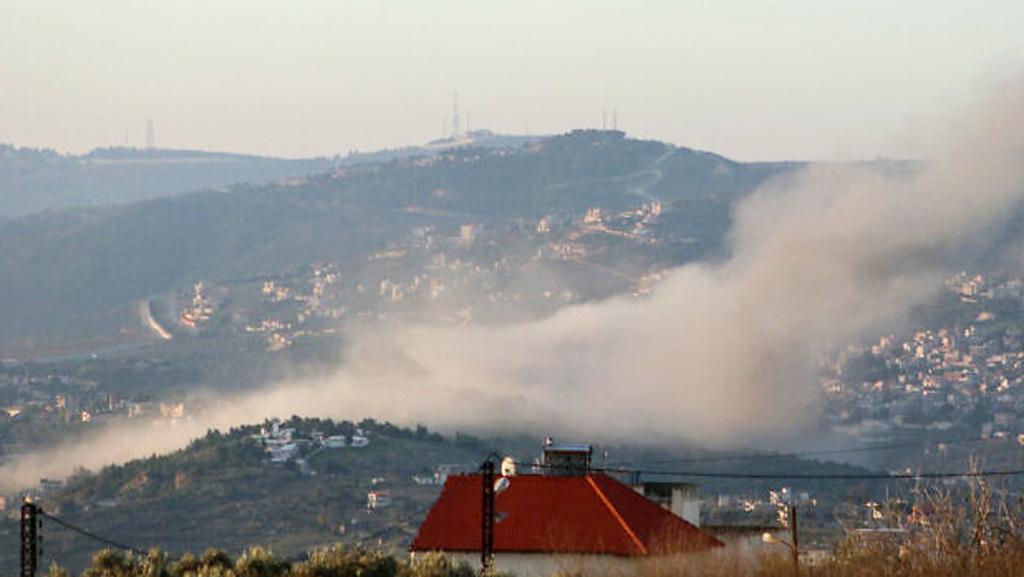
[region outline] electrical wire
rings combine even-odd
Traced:
[[[140,555],[144,555],[145,551],[107,538],[72,524],[51,514],[47,513],[40,508],[38,514],[43,517],[74,532],[78,533],[86,537],[111,547],[131,552]]]
[[[985,438],[961,438],[941,441],[893,443],[838,449],[832,449],[785,453],[760,453],[745,455],[730,455],[714,457],[703,457],[671,459],[652,461],[634,461],[614,462],[607,465],[608,467],[658,465],[665,464],[689,464],[696,463],[759,460],[787,458],[798,458],[831,455],[861,453],[892,450],[906,448],[925,448],[931,445],[946,445],[1000,441],[1005,439]]]
[[[1024,476],[1024,469],[947,472],[897,473],[830,474],[776,473],[753,473],[707,472],[685,470],[647,469],[619,467],[589,467],[585,472],[610,473],[622,473],[642,475],[669,475],[682,477],[761,480],[783,479],[790,480],[848,480],[852,481],[871,480],[889,481],[939,479],[1002,477]],[[545,469],[582,470],[562,466],[520,462],[515,462],[519,466]]]
[[[1024,475],[1024,469],[1005,470],[953,472],[893,473],[838,474],[760,473],[697,472],[693,471],[637,470],[628,470],[629,473],[674,475],[686,477],[718,478],[725,479],[762,479],[817,480],[912,480],[966,478],[1007,477]],[[612,469],[603,470],[594,470],[602,472],[616,472]]]

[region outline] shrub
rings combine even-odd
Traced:
[[[278,559],[269,551],[259,546],[253,546],[244,552],[235,565],[235,573],[237,577],[285,577],[290,573],[291,565],[286,561]]]
[[[341,544],[315,550],[311,555],[308,560],[295,566],[292,571],[292,577],[396,577],[400,566],[394,557],[378,551],[360,548],[347,548]]]
[[[474,569],[464,562],[457,563],[449,556],[438,553],[429,553],[403,566],[403,577],[473,577],[477,574]]]
[[[108,549],[104,549],[95,554],[92,559],[89,567],[82,573],[82,577],[135,577],[138,575],[137,568],[131,556]]]

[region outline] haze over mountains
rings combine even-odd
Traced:
[[[354,152],[344,156],[289,159],[210,151],[119,147],[97,148],[83,155],[62,154],[50,149],[24,148],[0,143],[0,218],[22,216],[42,211],[87,206],[124,204],[147,199],[172,196],[204,189],[216,189],[239,183],[259,184],[277,182],[325,171],[332,167],[381,162],[411,156],[430,156],[456,145],[470,144],[486,148],[515,146],[539,138],[533,137],[498,135],[486,130],[477,130],[467,134],[458,142],[443,139],[424,146],[412,146],[364,153]]]
[[[52,150],[19,148],[9,145],[0,145],[0,218],[21,216],[42,211],[84,206],[123,204],[153,198],[171,196],[200,189],[216,188],[240,182],[273,182],[324,170],[334,163],[324,158],[290,160],[237,154],[184,150],[117,148],[96,149],[84,155],[62,155]]]

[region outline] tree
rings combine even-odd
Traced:
[[[246,550],[238,560],[234,570],[237,577],[285,577],[289,573],[291,566],[289,562],[276,558],[270,551],[258,546],[253,546]]]
[[[399,564],[393,556],[387,555],[379,551],[359,548],[347,548],[342,545],[335,545],[314,551],[308,560],[295,566],[292,572],[292,577],[394,577],[398,574]]]
[[[233,569],[234,564],[231,558],[224,550],[211,548],[204,552],[200,560],[200,564],[202,568],[209,569],[218,568],[224,570],[228,570]]]
[[[438,553],[429,553],[403,566],[403,577],[475,577],[476,571],[465,562],[456,563],[450,556]]]
[[[81,577],[135,577],[137,574],[135,564],[131,556],[108,549],[104,549],[95,554],[92,559],[89,567],[83,572]]]
[[[156,548],[149,550],[147,554],[139,560],[139,575],[142,577],[171,577],[171,573],[169,569],[167,555],[162,551]]]

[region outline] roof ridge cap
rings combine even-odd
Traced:
[[[641,541],[609,499],[593,479],[592,475],[585,475],[588,483],[617,522],[630,539],[643,555],[647,555],[648,551],[646,547]]]

